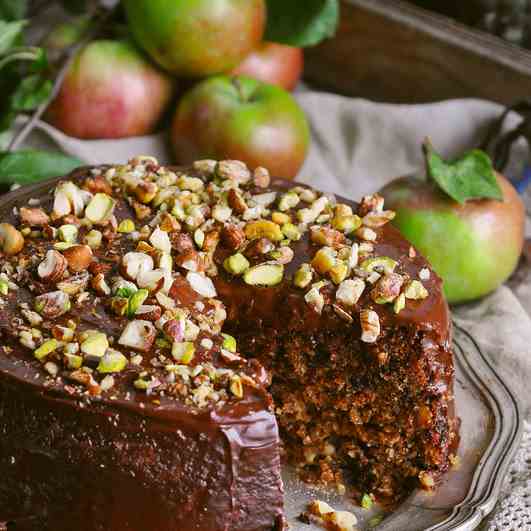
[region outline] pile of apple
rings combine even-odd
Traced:
[[[145,135],[156,131],[166,113],[172,113],[171,142],[177,163],[184,165],[201,158],[229,158],[243,160],[251,167],[266,165],[274,175],[294,178],[305,160],[309,142],[309,128],[303,112],[288,91],[294,88],[303,72],[303,54],[300,48],[263,41],[266,18],[265,0],[205,0],[185,1],[159,0],[123,0],[123,6],[132,38],[123,40],[95,40],[79,51],[69,69],[59,92],[47,111],[47,121],[69,135],[84,139],[106,139]],[[191,87],[177,98],[177,80],[192,79],[180,83]]]

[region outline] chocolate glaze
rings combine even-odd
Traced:
[[[267,391],[259,388],[240,402],[199,412],[163,396],[158,404],[132,388],[130,374],[117,379],[117,399],[83,396],[70,392],[66,386],[48,382],[38,362],[9,335],[9,312],[0,315],[3,345],[9,345],[13,351],[0,353],[0,508],[0,521],[14,522],[14,530],[105,531],[271,530],[282,527],[282,486],[280,476],[278,430]],[[306,234],[294,247],[295,260],[287,266],[284,283],[272,288],[251,287],[221,271],[215,280],[218,296],[227,306],[229,328],[266,335],[269,331],[295,330],[310,334],[318,330],[333,330],[347,326],[328,306],[320,316],[305,304],[302,292],[292,286],[289,279],[299,264],[310,260],[316,250]],[[412,326],[423,333],[426,356],[434,368],[442,367],[434,394],[444,398],[451,424],[455,424],[452,391],[453,362],[450,347],[449,311],[441,292],[441,281],[432,271],[430,279],[424,282],[430,297],[410,304],[397,317],[387,305],[375,305],[365,294],[358,306],[378,311],[383,327]],[[421,256],[409,257],[410,245],[388,224],[378,231],[377,254],[399,259],[402,271],[416,278],[420,270],[429,266]],[[3,220],[14,220],[12,208],[24,205],[30,197],[44,197],[43,205],[49,204],[54,180],[7,195],[0,212]],[[87,329],[96,324],[111,332],[117,329],[119,319],[99,307],[96,315],[80,314]],[[118,221],[130,217],[130,209],[124,202],[117,211]],[[293,185],[277,179],[271,189],[281,190]],[[17,295],[21,301],[31,296],[22,286]],[[83,168],[68,178],[78,179],[88,174]],[[218,259],[222,261],[224,250],[220,247]]]

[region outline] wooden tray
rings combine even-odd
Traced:
[[[427,102],[452,98],[475,97],[493,100],[505,104],[531,97],[531,52],[482,31],[469,28],[443,16],[435,14],[399,0],[343,0],[340,28],[336,36],[313,49],[307,49],[305,75],[306,79],[315,86],[348,95],[389,102]]]

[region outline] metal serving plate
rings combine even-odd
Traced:
[[[312,489],[297,479],[294,471],[287,467],[283,471],[286,493],[286,510],[291,529],[299,531],[317,530],[322,528],[301,523],[297,518],[310,500],[318,498],[329,503],[335,508],[353,512],[358,516],[359,530],[374,529],[381,531],[466,531],[475,529],[496,504],[508,467],[521,439],[523,426],[522,414],[517,400],[507,385],[496,373],[474,339],[465,330],[454,325],[454,346],[456,370],[455,394],[458,414],[461,419],[461,440],[459,450],[460,464],[449,472],[434,494],[416,491],[394,512],[386,514],[377,506],[369,512],[353,505],[348,499],[326,491]],[[368,523],[378,515],[385,517],[375,529]]]

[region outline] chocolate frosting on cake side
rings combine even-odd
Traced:
[[[266,384],[268,376],[257,362],[246,362],[240,369],[257,383],[247,389],[242,399],[197,409],[163,394],[148,395],[131,384],[136,377],[129,368],[117,376],[112,393],[91,396],[66,379],[50,378],[28,349],[18,343],[12,321],[19,318],[17,304],[34,299],[35,289],[20,284],[15,297],[11,292],[0,311],[1,352],[0,357],[0,521],[13,522],[17,530],[141,531],[238,530],[257,531],[283,528],[278,428]],[[333,307],[333,285],[321,289],[328,304],[320,314],[305,303],[304,294],[290,281],[301,264],[310,261],[319,248],[306,233],[291,245],[295,258],[285,266],[283,281],[274,287],[251,286],[223,270],[222,264],[231,251],[221,241],[213,257],[220,273],[213,278],[218,297],[226,307],[228,328],[265,336],[288,330],[312,334],[315,330],[335,330],[347,326],[360,327],[359,323],[348,324]],[[367,289],[353,309],[369,308],[378,314],[382,330],[404,326],[423,332],[423,354],[433,373],[434,396],[445,397],[451,431],[457,430],[452,397],[453,366],[448,308],[441,291],[441,280],[390,224],[378,228],[373,254],[397,260],[403,273],[415,279],[423,269],[432,272],[423,282],[428,294],[424,299],[412,300],[397,315],[390,306],[373,302]],[[78,321],[81,329],[99,328],[114,336],[127,320],[112,314],[104,304],[94,307],[79,305],[60,318],[63,325],[69,317]],[[54,180],[7,195],[0,212],[3,221],[19,224],[12,208],[26,205],[29,198],[38,198],[44,210],[51,209]],[[179,305],[191,308],[207,299],[183,286],[175,297]],[[117,223],[135,216],[134,210],[125,200],[119,198],[114,213]],[[79,170],[67,178],[81,184],[86,177],[105,173],[107,166],[98,171]],[[295,184],[277,179],[266,189],[253,192],[285,192]],[[136,242],[122,239],[114,255],[120,257],[135,249]],[[222,365],[216,336],[212,336],[214,347],[198,354],[206,359],[212,356]],[[95,251],[95,260],[111,264],[113,274],[119,273],[119,262]],[[27,252],[44,255],[38,242],[27,241]],[[148,352],[140,368],[150,369],[154,362]],[[454,434],[444,453],[449,454],[458,439]],[[356,210],[357,204],[341,199]]]

